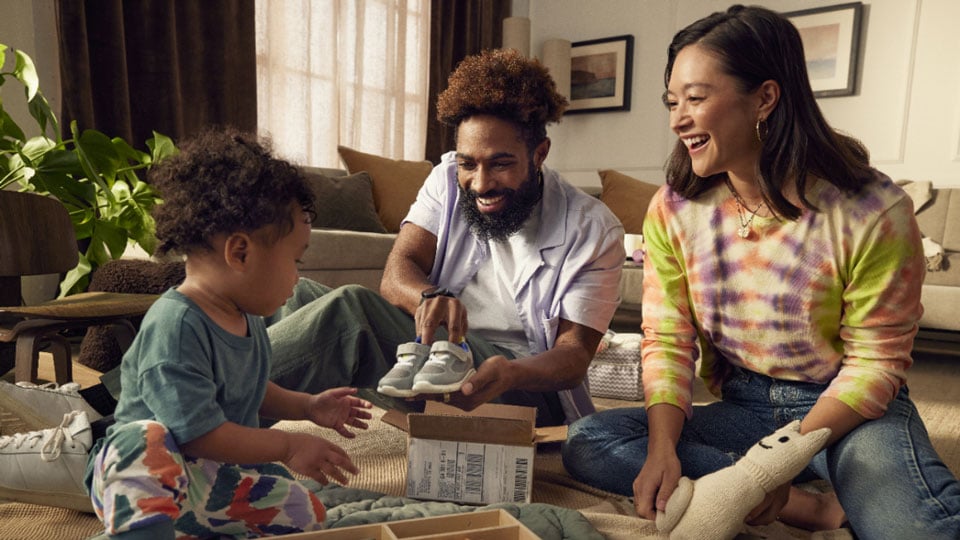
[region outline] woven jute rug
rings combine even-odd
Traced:
[[[533,501],[579,510],[601,533],[613,540],[632,538],[657,538],[653,522],[637,518],[629,501],[622,497],[581,484],[569,476],[563,468],[557,444],[538,448],[534,472]],[[292,431],[314,433],[338,443],[350,454],[362,472],[351,480],[349,486],[392,495],[404,495],[406,466],[406,434],[381,420],[382,410],[374,408],[374,417],[369,430],[359,432],[354,439],[346,439],[332,431],[304,422],[281,422],[274,428]],[[926,424],[932,441],[944,461],[955,473],[960,472],[960,422],[956,421],[960,404],[960,370],[956,370],[960,358],[948,356],[918,356],[908,382],[913,398]],[[23,540],[50,539],[84,539],[100,532],[101,527],[94,515],[54,508],[14,503],[0,504],[0,539]],[[811,534],[776,523],[768,526],[745,528],[739,539],[762,538],[828,540],[845,540],[853,537],[846,529]],[[0,410],[3,434],[16,432],[19,420]],[[598,408],[638,406],[637,402],[597,399]],[[694,396],[699,401],[710,399],[701,389]]]

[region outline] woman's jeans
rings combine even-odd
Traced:
[[[863,423],[833,445],[817,454],[801,479],[810,479],[808,472],[831,483],[859,540],[960,539],[960,484],[935,451],[920,417],[904,386],[883,417]],[[793,420],[803,418],[827,386],[778,380],[740,369],[722,387],[723,400],[694,408],[693,416],[685,422],[677,448],[683,475],[695,479],[735,463],[755,442]],[[609,491],[633,496],[632,484],[646,460],[648,436],[646,408],[620,408],[596,413],[571,424],[563,452],[564,467],[577,479]]]

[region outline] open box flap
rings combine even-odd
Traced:
[[[526,445],[530,440],[529,430],[535,425],[536,411],[534,407],[527,407],[489,403],[482,405],[473,411],[464,411],[458,408],[435,401],[426,401],[424,413],[411,413],[423,416],[450,416],[459,417],[459,422],[463,423],[463,417],[485,417],[493,419],[520,421],[515,429],[524,430],[527,443],[517,443]],[[562,441],[566,439],[567,426],[551,426],[533,429],[533,441],[537,444]],[[385,412],[382,417],[383,421],[405,432],[410,433],[410,422],[407,414],[396,409],[392,409]],[[483,437],[481,432],[480,442],[491,442],[488,437]],[[475,435],[470,440],[476,439]],[[477,426],[481,429],[485,426]]]

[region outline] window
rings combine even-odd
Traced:
[[[428,106],[429,0],[256,0],[256,21],[258,125],[260,133],[272,137],[276,153],[300,164],[327,167],[340,167],[337,144],[395,159],[423,160]]]

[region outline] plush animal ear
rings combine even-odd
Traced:
[[[693,496],[694,490],[694,481],[686,477],[681,477],[678,485],[667,502],[664,512],[658,511],[655,521],[656,526],[659,532],[664,533],[668,533],[674,529],[686,511]]]

